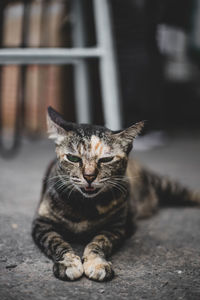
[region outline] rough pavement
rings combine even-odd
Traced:
[[[127,241],[121,249],[112,256],[111,260],[113,264],[116,276],[111,282],[103,283],[93,282],[84,277],[75,282],[64,282],[54,278],[52,271],[52,264],[36,247],[32,241],[30,234],[31,223],[39,198],[41,187],[41,182],[47,163],[53,156],[54,147],[50,142],[44,140],[32,143],[25,141],[22,149],[15,159],[7,161],[0,158],[0,300],[11,299],[15,300],[30,299],[55,299],[59,300],[66,299],[160,299],[183,299],[200,300],[200,236],[199,232],[200,224],[200,211],[196,208],[171,208],[163,209],[149,220],[141,220],[138,224],[138,229],[135,235]],[[199,188],[200,170],[200,142],[199,135],[191,137],[184,135],[170,137],[165,146],[150,151],[138,152],[134,155],[148,166],[161,173],[168,174],[193,188]],[[82,247],[75,245],[75,249],[81,254]]]

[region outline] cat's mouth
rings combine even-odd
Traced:
[[[94,191],[97,189],[92,186],[87,186],[83,189],[85,189],[85,191],[89,192]]]
[[[84,194],[91,195],[97,194],[100,189],[101,188],[97,188],[93,186],[87,185],[89,186],[82,187],[81,190]]]

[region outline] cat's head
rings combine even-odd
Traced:
[[[68,184],[86,197],[94,197],[102,191],[112,188],[120,189],[120,182],[122,182],[126,170],[128,155],[132,148],[133,140],[140,132],[145,122],[140,122],[124,130],[118,131],[112,131],[104,127],[85,124],[77,124],[66,122],[56,111],[49,107],[48,109],[47,120],[49,137],[55,141],[57,158],[59,162],[59,166],[63,173],[63,178],[66,178],[66,185]]]

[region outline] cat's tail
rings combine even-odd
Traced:
[[[174,180],[172,180],[164,176],[158,174],[142,166],[135,160],[130,160],[128,165],[127,172],[127,178],[129,178],[130,188],[130,193],[132,201],[130,202],[135,212],[137,218],[143,218],[151,216],[158,208],[160,206],[200,206],[200,192],[195,192]]]
[[[187,187],[174,180],[172,180],[164,176],[161,176],[147,171],[145,177],[146,175],[146,182],[147,180],[152,187],[153,187],[158,199],[158,204],[161,206],[200,206],[200,192],[194,191]]]
[[[146,169],[142,169],[140,173],[139,187],[138,191],[135,195],[135,199],[136,215],[137,218],[145,218],[150,216],[161,206],[169,206],[167,207],[174,206],[200,206],[200,193],[193,191],[177,182],[166,177],[158,175]]]

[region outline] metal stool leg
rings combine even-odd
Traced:
[[[111,21],[111,16],[109,4],[109,0],[93,0],[94,6],[94,11],[96,27],[97,45],[103,52],[102,57],[100,57],[100,74],[102,89],[103,103],[103,107],[105,122],[107,127],[113,130],[117,130],[122,128],[122,115],[120,99],[119,84],[118,76],[117,71],[115,54],[113,42],[112,26]]]
[[[80,123],[91,123],[92,121],[91,111],[90,90],[90,83],[88,66],[88,62],[84,59],[79,59],[74,65],[74,73],[75,95],[76,113],[77,121]],[[83,4],[84,4],[82,0],[72,0],[72,9],[74,18],[73,23],[73,47],[85,47],[85,40],[86,30],[84,22],[84,15]]]

